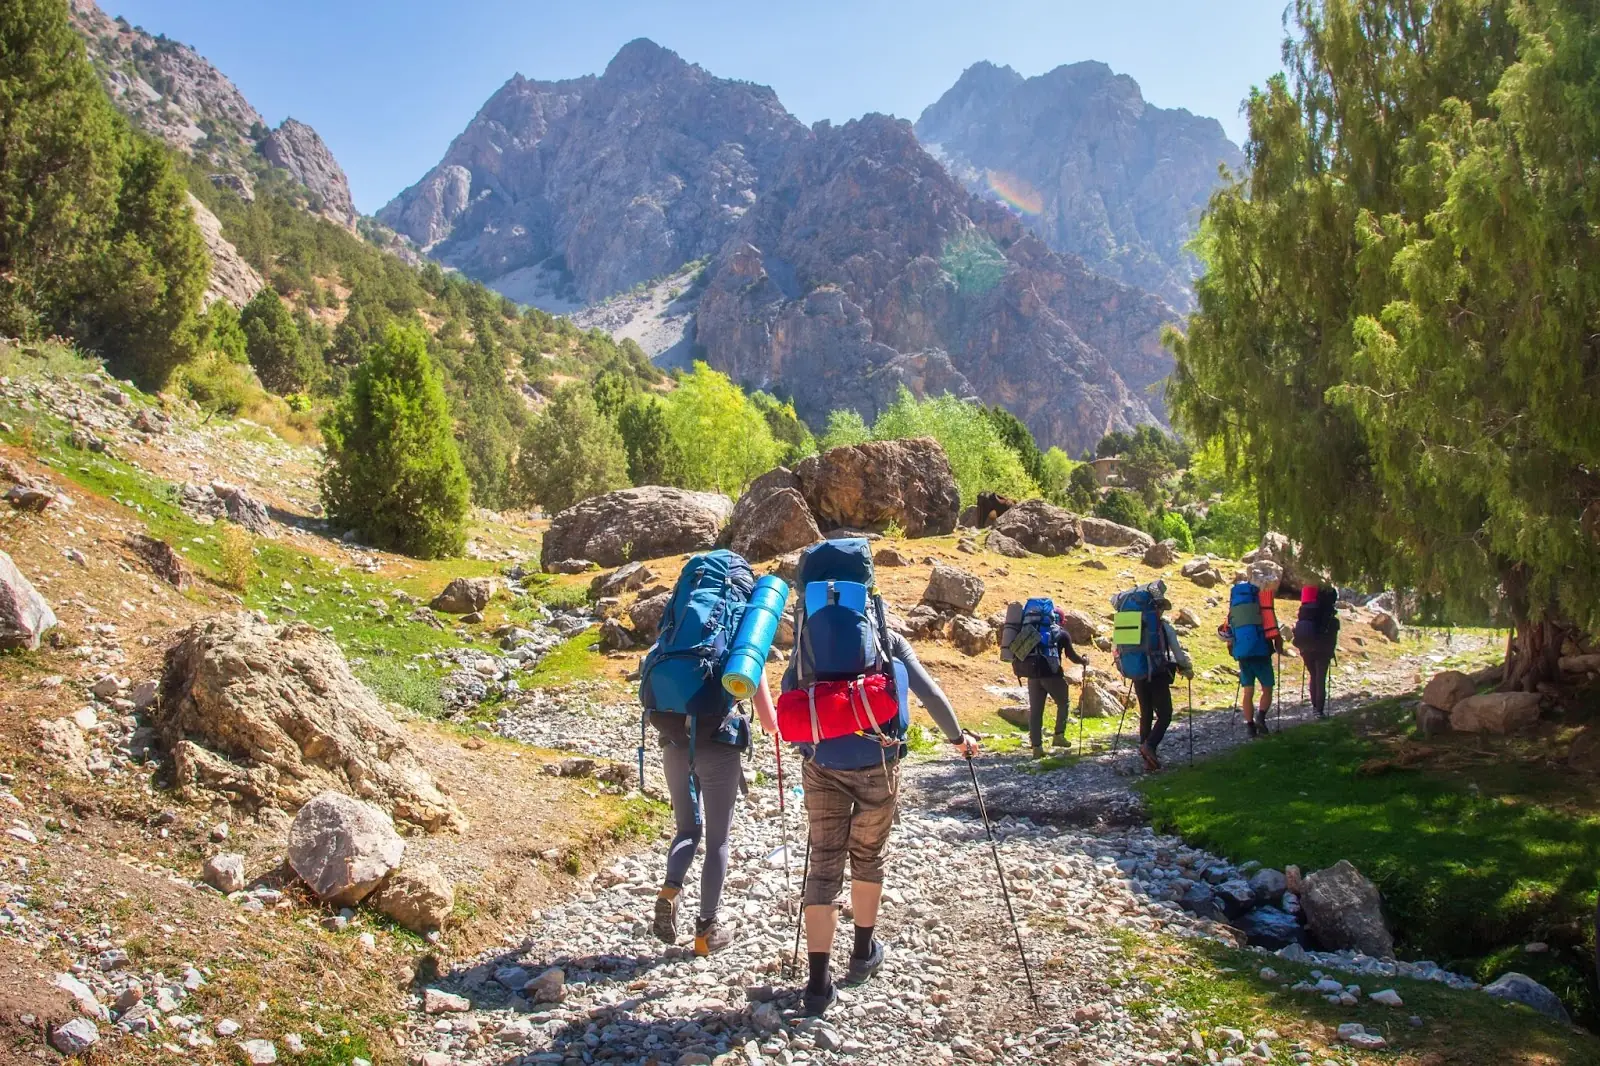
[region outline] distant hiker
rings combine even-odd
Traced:
[[[1088,659],[1076,651],[1064,624],[1064,615],[1049,598],[1037,597],[1020,604],[1009,604],[1001,638],[1001,659],[1012,663],[1014,674],[1018,679],[1026,679],[1029,703],[1029,733],[1034,759],[1042,759],[1045,754],[1042,742],[1043,721],[1047,697],[1054,701],[1056,708],[1053,743],[1056,748],[1069,746],[1064,732],[1068,723],[1070,695],[1061,659],[1064,654],[1071,662],[1087,667]]]
[[[1304,663],[1309,679],[1311,704],[1318,718],[1326,717],[1329,669],[1336,652],[1340,623],[1337,613],[1337,589],[1309,585],[1302,589],[1301,604],[1291,638]]]
[[[1162,615],[1171,608],[1164,581],[1157,580],[1113,597],[1114,617],[1114,637],[1119,671],[1131,680],[1140,709],[1139,752],[1148,772],[1162,767],[1156,752],[1169,729],[1173,713],[1171,686],[1177,672],[1192,678],[1193,666],[1170,621]]]
[[[1229,615],[1218,632],[1237,661],[1241,696],[1241,709],[1249,736],[1253,738],[1267,733],[1267,716],[1276,682],[1272,656],[1283,652],[1283,642],[1276,617],[1273,599],[1278,580],[1268,571],[1258,571],[1247,577],[1239,573],[1230,593]],[[1260,722],[1256,721],[1255,685],[1262,686],[1259,706]]]
[[[855,933],[845,984],[858,984],[871,978],[883,964],[884,946],[874,938],[889,836],[895,817],[901,760],[910,719],[907,689],[916,694],[947,739],[964,754],[977,752],[977,742],[964,737],[947,697],[920,664],[908,640],[888,628],[886,611],[875,590],[871,547],[862,538],[819,542],[803,552],[798,565],[799,594],[795,604],[795,646],[777,706],[780,737],[796,745],[804,760],[803,781],[809,825],[803,916],[810,974],[802,998],[807,1014],[823,1014],[837,996],[830,972],[831,951],[838,919],[836,903],[849,857]]]
[[[692,557],[684,566],[662,618],[659,637],[641,666],[641,764],[645,721],[657,730],[676,830],[668,852],[664,881],[656,897],[652,932],[666,944],[676,943],[678,897],[703,837],[706,851],[702,867],[698,917],[694,929],[694,951],[701,957],[728,947],[733,933],[717,917],[729,860],[729,836],[742,780],[741,755],[750,743],[750,721],[722,686],[722,668],[755,582],[749,563],[734,552],[716,551]],[[769,689],[762,674],[752,700],[764,729],[775,734],[777,727]]]

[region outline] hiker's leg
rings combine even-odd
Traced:
[[[664,774],[668,788],[675,826],[675,835],[672,841],[666,865],[665,884],[672,888],[681,888],[701,840],[702,830],[697,804],[691,790],[688,753],[686,749],[664,742],[661,748]]]
[[[729,834],[739,795],[742,770],[740,749],[716,743],[703,743],[697,747],[695,767],[699,782],[704,816],[704,841],[706,850],[702,865],[700,909],[699,915],[702,923],[716,917],[729,862]]]
[[[1139,708],[1139,736],[1142,743],[1146,740],[1152,728],[1153,710],[1151,695],[1152,682],[1145,680],[1134,680],[1133,685]]]
[[[823,992],[831,982],[827,970],[827,959],[831,952],[838,916],[836,901],[842,886],[844,867],[848,852],[854,803],[850,794],[841,787],[838,772],[821,769],[808,759],[803,765],[803,781],[809,825],[810,866],[804,889],[805,914],[804,921],[808,955],[812,962],[811,992]]]
[[[851,823],[849,844],[852,902],[857,942],[853,954],[861,959],[869,956],[882,891],[887,847],[895,815],[895,788],[898,772],[897,763],[855,772],[855,813]]]
[[[1029,727],[1029,735],[1032,751],[1036,754],[1042,750],[1042,740],[1043,718],[1047,693],[1042,678],[1027,678],[1027,688],[1029,707],[1028,723]]]
[[[1254,719],[1254,684],[1241,687],[1242,699],[1241,708],[1245,722],[1250,724]]]
[[[1166,678],[1158,678],[1148,682],[1154,714],[1153,724],[1146,739],[1146,744],[1153,753],[1161,743],[1171,723],[1173,712],[1171,681]]]
[[[1261,687],[1261,695],[1259,705],[1259,711],[1262,723],[1266,723],[1271,709],[1272,703],[1273,686],[1264,683]]]
[[[1320,715],[1325,713],[1327,697],[1328,674],[1331,661],[1328,657],[1317,656],[1306,660],[1309,675],[1310,701],[1316,713]]]
[[[1064,674],[1045,679],[1045,686],[1050,697],[1054,701],[1056,710],[1053,735],[1056,740],[1063,740],[1070,717],[1070,692]]]

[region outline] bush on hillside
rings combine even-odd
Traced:
[[[304,363],[301,336],[293,314],[276,291],[266,286],[239,313],[239,326],[244,336],[246,355],[265,388],[282,395],[296,392],[306,388],[310,370]]]
[[[664,398],[666,420],[679,446],[682,460],[680,487],[738,495],[750,481],[776,466],[781,451],[763,414],[729,378],[697,360],[692,371],[679,377],[677,388]]]
[[[683,463],[678,443],[672,435],[663,401],[656,394],[636,393],[627,400],[617,419],[617,428],[622,439],[626,456],[628,477],[633,485],[677,485],[681,479]]]
[[[459,554],[465,542],[465,521],[469,507],[469,485],[452,433],[447,399],[439,375],[428,356],[426,335],[418,327],[391,327],[353,375],[348,391],[322,424],[329,460],[323,476],[322,501],[331,521],[338,527],[355,529],[367,543],[425,559]]]
[[[1003,442],[992,421],[981,407],[948,395],[919,400],[902,386],[896,401],[875,420],[872,433],[874,439],[888,440],[927,436],[937,440],[945,451],[960,489],[963,506],[973,505],[979,492],[993,492],[1019,499],[1038,495],[1038,488],[1025,471],[1016,453]]]
[[[819,448],[823,450],[844,446],[850,446],[866,442],[872,438],[871,430],[858,412],[852,409],[842,409],[831,412],[823,435],[818,442]]]
[[[762,413],[778,446],[778,463],[787,466],[793,466],[801,459],[817,452],[817,443],[808,426],[800,419],[791,403],[782,401],[766,392],[756,391],[749,395],[750,402]]]
[[[570,383],[558,390],[544,410],[530,423],[523,437],[517,463],[517,481],[520,501],[525,505],[539,504],[549,514],[557,513],[589,497],[628,486],[627,459],[621,437],[613,424],[601,415],[588,389],[578,383]]]
[[[1094,508],[1094,516],[1139,530],[1146,530],[1150,523],[1150,517],[1141,499],[1132,492],[1122,489],[1112,489],[1104,494]]]
[[[1174,540],[1181,551],[1191,553],[1195,551],[1195,544],[1192,530],[1183,515],[1177,512],[1167,511],[1154,521],[1151,533],[1157,540]]]

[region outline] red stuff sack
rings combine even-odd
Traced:
[[[794,689],[780,695],[776,707],[779,736],[787,743],[812,744],[858,733],[872,733],[894,721],[900,711],[893,680],[888,674],[870,674],[852,681],[818,682],[809,689]]]

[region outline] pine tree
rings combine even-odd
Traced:
[[[301,391],[306,383],[303,368],[303,352],[300,334],[290,309],[273,288],[267,285],[240,312],[240,325],[245,337],[248,358],[264,386],[273,392],[285,394]]]
[[[523,503],[540,505],[549,514],[557,513],[587,498],[628,485],[626,453],[616,427],[599,413],[587,388],[575,381],[558,390],[543,411],[530,423],[522,439],[516,469]]]
[[[452,433],[448,404],[439,375],[428,356],[426,335],[417,327],[391,326],[353,375],[348,391],[322,423],[328,458],[321,494],[329,518],[338,526],[355,529],[367,543],[425,559],[459,554],[465,543],[465,521],[469,507],[469,485]]]
[[[630,397],[617,419],[617,427],[623,443],[627,459],[628,479],[635,485],[678,485],[682,475],[683,464],[677,441],[673,438],[662,400],[653,394],[638,393]]]

